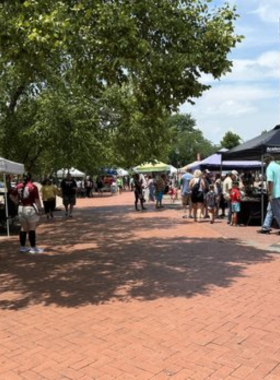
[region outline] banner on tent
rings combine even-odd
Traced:
[[[266,149],[266,152],[269,153],[280,153],[280,147],[269,147],[269,145]]]

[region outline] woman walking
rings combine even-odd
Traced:
[[[194,221],[197,222],[201,222],[202,217],[203,213],[204,203],[204,192],[206,187],[205,182],[202,176],[202,172],[199,170],[195,170],[194,175],[189,184],[191,192],[191,198],[193,207],[194,217]]]

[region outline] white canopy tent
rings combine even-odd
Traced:
[[[66,169],[64,169],[64,168],[57,171],[57,177],[60,178],[65,178],[69,171],[72,177],[84,177],[85,175],[85,173],[80,171],[80,170],[74,168]]]
[[[178,169],[175,167],[171,165],[170,166],[169,168],[170,172],[171,175],[176,174],[178,173]]]
[[[127,170],[120,168],[118,170],[117,168],[117,172],[119,176],[123,177],[124,176],[128,176],[129,174]]]
[[[4,191],[5,201],[5,210],[7,225],[7,235],[10,236],[9,223],[9,219],[8,200],[8,195],[7,186],[6,175],[9,174],[13,174],[22,175],[24,172],[24,165],[19,163],[14,162],[1,157],[0,158],[0,173],[3,173],[4,179],[5,193]]]

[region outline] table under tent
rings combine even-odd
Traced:
[[[4,215],[4,219],[6,223],[7,233],[8,237],[10,234],[10,223],[9,223],[11,215],[9,207],[8,189],[7,186],[7,175],[11,174],[16,175],[22,175],[24,172],[24,165],[20,163],[14,162],[1,157],[0,158],[0,173],[3,174],[4,183],[4,187],[3,192],[5,203]]]
[[[249,164],[253,160],[261,160],[262,164],[261,168],[262,172],[262,178],[264,178],[264,167],[263,158],[264,154],[269,153],[274,156],[275,160],[280,158],[280,125],[277,125],[275,128],[241,144],[226,152],[222,152],[222,160],[230,161],[237,160],[246,160]],[[252,217],[256,217],[260,216],[261,222],[262,223],[264,219],[265,207],[267,203],[267,195],[266,191],[262,185],[261,194],[261,209],[256,211]]]

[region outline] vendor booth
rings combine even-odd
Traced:
[[[7,174],[22,175],[24,172],[24,165],[19,163],[14,162],[1,157],[0,158],[0,173],[3,173],[4,181],[4,189],[3,189],[5,201],[5,213],[7,229],[7,234],[9,237],[10,233],[9,218],[8,197],[7,179],[6,176]]]
[[[266,153],[270,153],[276,158],[280,158],[280,125],[277,125],[275,128],[256,137],[226,152],[222,152],[222,160],[231,161],[240,159],[245,160],[249,163],[250,161],[255,160],[261,160],[262,164],[261,168],[262,172],[262,179],[264,174],[263,155]],[[249,198],[259,198],[258,207],[254,205],[255,210],[252,212],[250,211],[251,216],[256,218],[259,216],[261,224],[264,219],[264,211],[266,207],[267,201],[267,196],[266,191],[262,185],[262,188],[260,189],[251,188],[248,194],[248,188],[244,199]],[[242,209],[242,203],[241,206]]]

